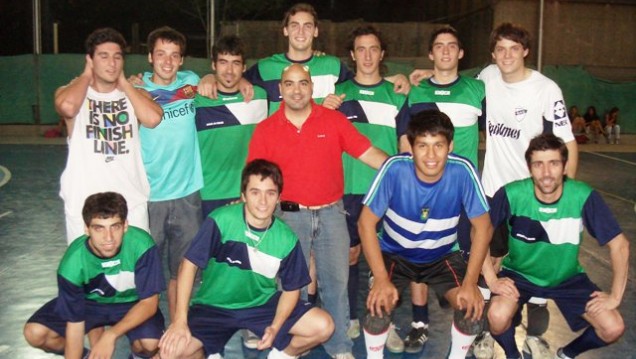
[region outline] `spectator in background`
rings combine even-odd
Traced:
[[[618,144],[620,139],[620,127],[618,124],[618,119],[619,107],[613,107],[606,116],[605,123],[605,134],[607,143]]]
[[[593,143],[598,143],[599,134],[605,135],[600,119],[598,115],[594,106],[589,106],[586,111],[585,116],[584,114],[584,119],[586,123],[587,129],[588,134],[592,136]]]
[[[578,110],[577,106],[571,106],[569,112],[569,117],[572,123],[572,131],[578,144],[583,144],[588,143],[589,139],[586,135],[586,124],[585,120]]]

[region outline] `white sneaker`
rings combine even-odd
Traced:
[[[390,329],[389,327],[389,332],[385,347],[389,352],[398,354],[403,353],[405,348],[403,340],[400,337],[397,332],[394,324],[391,324]]]
[[[484,332],[478,336],[473,343],[473,347],[472,348],[473,352],[473,356],[477,359],[490,359],[494,358],[494,340],[489,332]]]
[[[525,359],[553,359],[555,354],[550,351],[549,344],[542,337],[538,336],[527,336],[523,346],[522,353],[522,357]]]
[[[359,337],[361,333],[360,326],[360,321],[357,319],[352,319],[354,320],[350,320],[349,329],[348,327],[347,333],[348,337],[352,339],[355,339]]]
[[[245,329],[241,329],[241,333],[243,340],[243,344],[246,348],[251,349],[256,349],[258,345],[258,343],[260,339],[257,335],[249,330]]]
[[[332,358],[335,359],[355,359],[355,358],[351,352],[347,352],[343,353],[339,353],[333,356]]]

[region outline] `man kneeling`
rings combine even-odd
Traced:
[[[299,300],[301,288],[311,282],[308,271],[297,237],[287,225],[273,216],[283,187],[282,175],[278,166],[268,161],[257,159],[247,164],[242,174],[241,185],[241,197],[244,202],[219,208],[210,214],[195,237],[180,266],[177,282],[177,306],[174,320],[162,338],[160,344],[162,358],[191,358],[216,357],[236,331],[243,328],[251,330],[261,338],[256,349],[262,350],[274,346],[268,358],[287,358],[294,357],[327,340],[333,333],[334,325],[330,316],[324,311]],[[188,312],[188,305],[197,268],[203,269],[201,287],[195,295]],[[277,291],[277,278],[282,286],[282,292]]]
[[[70,358],[112,358],[117,338],[125,334],[131,342],[132,351],[131,358],[150,358],[157,351],[159,339],[164,328],[164,318],[158,309],[159,293],[166,288],[157,247],[149,234],[139,228],[128,225],[127,218],[128,210],[126,201],[122,195],[112,192],[92,194],[86,199],[82,212],[86,234],[73,241],[64,254],[58,269],[58,281],[59,295],[39,309],[28,321],[24,329],[25,337],[29,345]],[[95,340],[91,340],[91,352],[84,348],[84,334],[97,327],[99,332],[103,326],[110,326]]]

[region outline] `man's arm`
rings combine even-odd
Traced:
[[[88,88],[92,83],[93,79],[92,66],[92,59],[86,54],[86,61],[84,70],[80,76],[74,79],[68,84],[57,89],[55,93],[55,105],[56,111],[60,116],[64,118],[67,127],[67,131],[69,138],[72,134],[74,125],[74,117],[78,114],[87,94]]]
[[[390,82],[393,83],[394,87],[394,92],[400,94],[407,95],[410,91],[410,86],[411,88],[409,81],[404,74],[397,74],[396,75],[388,76],[385,79]]]
[[[262,337],[257,346],[257,350],[263,350],[272,346],[274,340],[280,329],[291,313],[297,304],[300,297],[300,290],[295,290],[291,291],[283,291],[279,299],[279,300],[274,318],[271,324],[266,328]]]
[[[197,92],[202,96],[214,99],[218,98],[218,89],[217,82],[216,78],[214,74],[207,74],[201,78],[197,88]],[[243,96],[246,103],[252,100],[254,96],[254,92],[253,85],[246,79],[243,76],[239,81],[239,90]]]
[[[67,359],[78,359],[82,358],[82,356],[84,345],[85,323],[84,321],[80,322],[67,322],[66,328],[65,349],[64,357]]]
[[[373,275],[373,284],[370,290],[366,303],[368,308],[372,315],[382,316],[383,309],[389,314],[397,302],[398,298],[398,293],[396,288],[391,282],[385,267],[376,231],[377,224],[381,219],[373,213],[368,206],[364,205],[362,209],[358,222],[358,228],[363,252],[367,262]]]
[[[568,150],[568,158],[567,162],[566,175],[570,178],[574,179],[578,168],[578,159],[579,155],[578,150],[578,146],[575,140],[572,141],[568,142],[567,141],[566,146]]]
[[[586,304],[586,312],[593,316],[598,314],[606,310],[612,310],[618,308],[622,300],[626,286],[629,263],[629,243],[625,235],[621,233],[608,242],[613,275],[612,280],[611,292],[608,294],[603,292],[597,291],[592,294],[592,299]]]
[[[118,86],[120,90],[124,92],[129,99],[133,108],[135,114],[142,125],[148,128],[153,128],[160,124],[163,114],[163,110],[160,105],[153,101],[149,93],[143,89],[137,88],[127,81],[122,70],[118,80]]]
[[[159,293],[155,295],[142,299],[133,306],[122,319],[113,326],[106,330],[99,338],[97,342],[91,349],[91,358],[111,358],[115,348],[116,340],[127,333],[132,329],[138,326],[153,316],[157,312],[159,301]]]
[[[174,319],[161,338],[159,344],[162,356],[169,357],[178,356],[187,347],[191,340],[191,333],[189,329],[187,320],[188,310],[188,306],[192,292],[193,285],[198,267],[188,259],[184,258],[181,262],[177,279],[177,289],[175,315]]]
[[[372,168],[377,169],[381,166],[388,157],[386,153],[380,149],[374,146],[369,147],[363,154],[358,157],[358,159]]]

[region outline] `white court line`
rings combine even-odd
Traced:
[[[1,180],[0,181],[0,187],[1,187],[7,183],[11,178],[11,173],[6,167],[2,166],[0,166],[0,172],[3,172],[4,174]]]
[[[625,198],[612,193],[603,191],[598,189],[594,189],[598,192],[613,198],[632,204],[636,204],[636,201]],[[635,210],[636,212],[636,207]]]
[[[13,211],[8,211],[6,212],[5,212],[1,214],[0,213],[0,218],[4,217],[11,214],[12,212]]]
[[[634,166],[636,166],[636,163],[634,162],[633,162],[619,158],[606,155],[596,152],[585,152],[587,153],[599,156],[605,158],[610,159],[628,164]]]

